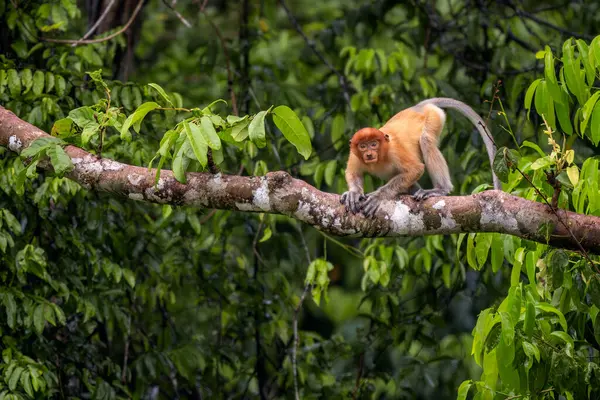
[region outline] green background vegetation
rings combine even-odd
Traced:
[[[600,290],[598,258],[583,252],[569,252],[495,233],[390,239],[342,239],[330,237],[286,217],[152,205],[89,191],[61,175],[72,166],[57,141],[46,141],[20,156],[0,148],[0,399],[129,399],[283,398],[514,399],[600,398]],[[177,172],[206,170],[208,147],[222,173],[256,175],[283,169],[327,192],[343,193],[348,138],[361,126],[379,126],[398,111],[430,96],[455,97],[473,106],[488,122],[499,150],[494,167],[508,192],[534,201],[553,201],[561,208],[600,216],[597,146],[600,139],[600,37],[600,3],[589,1],[408,1],[190,1],[119,1],[89,39],[107,37],[127,24],[127,30],[113,38],[74,46],[52,40],[79,39],[113,1],[0,0],[0,104],[43,130],[104,157],[139,166],[161,165]],[[456,195],[484,190],[491,182],[490,166],[478,132],[461,116],[451,111],[441,145],[451,169]],[[36,162],[48,155],[57,173],[36,173]],[[300,338],[294,363],[294,325]],[[367,177],[367,191],[382,183]]]

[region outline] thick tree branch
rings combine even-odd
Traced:
[[[547,205],[519,198],[500,191],[492,190],[470,196],[452,196],[432,198],[418,203],[409,196],[403,196],[396,202],[386,201],[373,219],[347,213],[339,202],[340,195],[322,192],[303,181],[295,179],[285,172],[272,172],[263,177],[248,177],[203,173],[187,173],[187,184],[178,183],[171,170],[162,170],[158,183],[154,185],[155,170],[125,164],[108,159],[101,159],[75,146],[67,146],[65,149],[76,167],[67,176],[88,189],[109,192],[135,200],[164,204],[182,205],[252,212],[278,213],[297,219],[328,233],[341,236],[371,237],[380,236],[412,236],[474,232],[499,232],[559,247],[576,250],[579,246]],[[34,140],[47,134],[0,106],[0,145],[19,153]],[[568,225],[583,248],[592,253],[600,254],[600,218],[559,210],[558,214]]]

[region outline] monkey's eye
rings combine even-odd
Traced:
[[[359,147],[359,149],[364,151],[365,150],[367,149],[367,145],[365,144],[360,144]]]
[[[378,142],[376,141],[372,142],[370,144],[371,149],[372,148],[377,148],[378,146]]]

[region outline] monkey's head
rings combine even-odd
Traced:
[[[387,153],[390,139],[389,135],[375,128],[363,128],[356,132],[350,141],[351,151],[366,164],[372,164],[385,160]]]

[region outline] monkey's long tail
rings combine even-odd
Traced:
[[[488,128],[482,118],[469,106],[461,101],[450,98],[438,97],[424,100],[417,104],[414,108],[419,108],[427,104],[432,104],[442,108],[449,108],[454,109],[460,112],[472,122],[479,132],[484,142],[490,162],[490,166],[492,170],[493,185],[495,189],[501,190],[501,184],[493,169],[493,164],[496,148]]]

